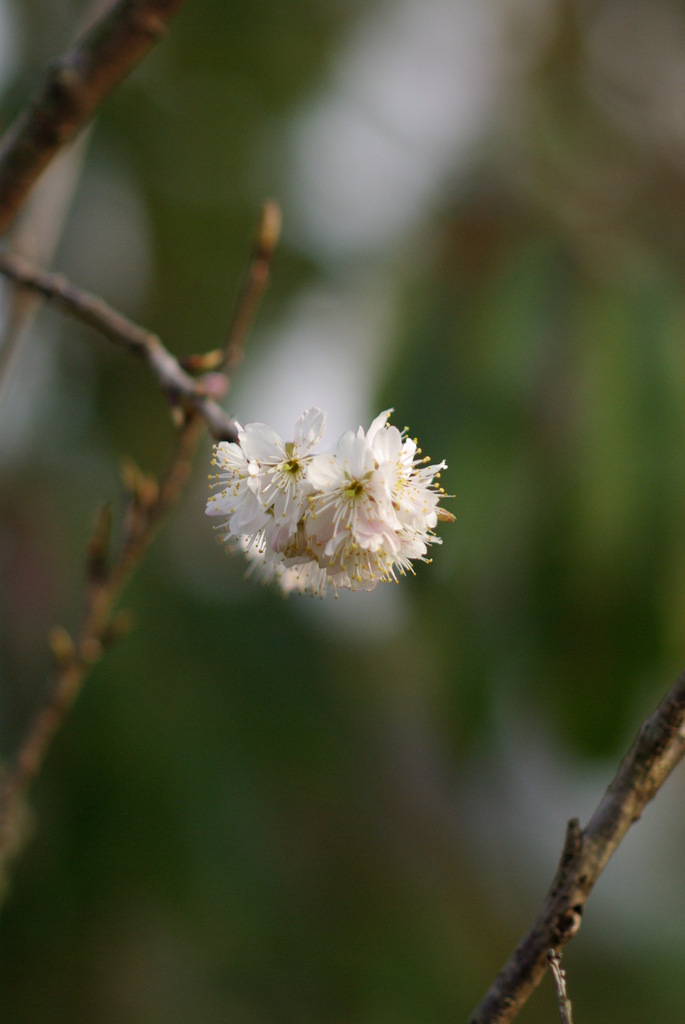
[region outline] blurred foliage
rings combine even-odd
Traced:
[[[440,529],[444,545],[383,604],[320,606],[263,591],[216,548],[202,514],[206,463],[125,597],[139,625],[94,671],[32,794],[34,830],[2,913],[0,1003],[10,1024],[351,1021],[375,1024],[466,1019],[535,911],[554,869],[554,851],[561,846],[564,819],[582,812],[542,774],[529,796],[537,827],[522,847],[505,783],[543,740],[573,781],[592,775],[595,802],[635,729],[681,668],[685,606],[683,226],[685,149],[670,87],[685,54],[685,25],[680,4],[597,2],[512,3],[500,60],[515,67],[465,173],[446,173],[441,192],[410,232],[374,257],[393,279],[394,327],[373,413],[390,405],[435,460],[445,457],[456,525]],[[106,104],[93,131],[83,183],[54,264],[152,329],[179,355],[222,344],[260,201],[283,186],[285,168],[275,155],[295,112],[317,95],[369,6],[379,18],[388,7],[341,1],[237,4],[189,0],[167,39]],[[53,622],[77,622],[84,544],[97,506],[117,494],[116,460],[129,454],[149,472],[161,467],[173,432],[163,402],[140,364],[45,310],[35,331],[56,348],[62,404],[25,436],[23,458],[0,463],[0,717],[2,751],[9,758],[40,698],[48,663],[43,639]],[[677,1019],[682,1000],[681,949],[653,919],[648,933],[588,909],[588,920],[564,959],[579,1021]],[[14,5],[22,29],[23,65],[4,94],[8,118],[86,5],[34,0]],[[265,352],[294,296],[336,274],[289,234],[287,230],[246,359]],[[670,876],[650,871],[648,855],[632,884],[668,886],[671,914],[683,913],[679,860]],[[520,1017],[529,1022],[556,1019],[552,986],[543,986]],[[130,208],[138,241],[114,242]],[[104,210],[112,232],[97,236]],[[140,287],[120,276],[128,263]]]

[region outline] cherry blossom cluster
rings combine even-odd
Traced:
[[[412,569],[412,560],[427,561],[428,545],[441,542],[433,533],[438,520],[451,521],[454,516],[438,506],[444,492],[437,481],[446,463],[430,465],[414,441],[388,422],[391,410],[379,414],[366,432],[361,428],[343,433],[333,453],[314,454],[324,432],[325,414],[315,407],[305,411],[294,426],[294,440],[286,442],[268,425],[254,422],[238,429],[239,443],[220,442],[214,446],[213,464],[219,471],[210,477],[212,493],[205,508],[208,515],[226,517],[216,530],[224,543],[244,549],[253,570],[266,580],[276,580],[285,592],[299,591],[322,595],[341,588],[371,590],[380,582],[394,581]]]

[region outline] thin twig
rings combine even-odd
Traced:
[[[230,372],[235,369],[242,359],[245,342],[259,301],[268,283],[273,255],[280,236],[281,226],[281,213],[279,205],[274,200],[269,200],[262,207],[258,229],[256,233],[250,262],[240,286],[234,311],[228,334],[228,339],[223,360],[219,365]]]
[[[245,343],[259,303],[268,283],[274,254],[280,237],[281,225],[281,210],[277,202],[271,199],[266,201],[262,206],[253,239],[249,262],[240,282],[224,348],[183,357],[180,361],[183,368],[193,371],[222,371],[230,374],[236,369],[242,360]]]
[[[561,953],[550,948],[547,952],[547,958],[554,981],[560,1013],[561,1024],[573,1024],[572,1019],[572,1005],[567,993],[565,972],[561,966]]]
[[[39,772],[51,743],[72,707],[90,670],[106,649],[123,631],[114,613],[122,592],[151,542],[161,522],[178,500],[189,475],[192,457],[203,426],[199,416],[192,416],[179,434],[176,451],[160,488],[150,488],[150,480],[139,475],[135,484],[139,491],[136,514],[129,526],[119,556],[108,570],[105,566],[109,545],[109,516],[106,510],[98,517],[89,548],[88,567],[88,582],[83,620],[75,641],[62,629],[53,630],[51,642],[56,665],[54,678],[47,698],[29,729],[0,788],[0,875],[8,857],[12,855],[16,823],[26,791]]]
[[[685,672],[673,686],[654,713],[644,723],[588,824],[582,832],[576,819],[569,822],[563,851],[555,877],[538,915],[495,980],[482,1002],[471,1018],[470,1024],[504,1024],[514,1019],[542,978],[547,967],[547,950],[560,948],[577,933],[587,899],[604,867],[631,825],[640,818],[641,813],[685,754]]]
[[[22,111],[0,140],[0,234],[4,233],[25,200],[31,188],[55,154],[74,137],[77,132],[93,115],[105,98],[165,34],[168,24],[186,0],[115,0],[106,13],[82,36],[68,53],[52,64],[38,92]]]
[[[92,327],[116,344],[143,358],[158,381],[174,412],[183,404],[204,418],[214,440],[237,441],[237,430],[234,422],[208,394],[206,388],[211,384],[222,392],[228,384],[218,373],[211,373],[203,380],[194,379],[156,335],[130,320],[99,297],[75,286],[62,275],[41,270],[17,254],[0,250],[0,273],[19,287],[35,293],[80,321]],[[225,350],[184,358],[184,365],[193,370],[233,370],[240,361],[246,338],[258,304],[268,282],[271,264],[280,233],[280,208],[270,199],[261,209],[248,265],[239,288]]]
[[[75,642],[63,629],[54,630],[51,640],[57,670],[47,699],[29,728],[9,771],[0,782],[0,880],[7,862],[16,850],[16,833],[24,795],[41,768],[51,742],[74,703],[91,668],[124,627],[113,613],[122,591],[143,556],[163,518],[177,502],[190,473],[192,455],[206,423],[215,438],[237,440],[236,424],[215,404],[156,337],[111,308],[104,301],[69,284],[62,276],[42,272],[16,256],[0,252],[0,271],[21,287],[27,287],[97,329],[112,341],[145,358],[175,410],[182,410],[182,425],[172,463],[160,486],[128,463],[124,473],[130,502],[124,524],[121,548],[109,567],[111,514],[106,507],[99,516],[88,548],[88,583],[83,621]],[[279,234],[274,204],[266,204],[261,214],[250,262],[240,290],[229,337],[229,349],[242,349],[248,327],[267,280],[269,265]],[[255,275],[254,265],[259,262],[261,270]],[[200,366],[207,357],[197,357]]]
[[[100,298],[69,283],[65,277],[38,269],[17,255],[0,251],[0,273],[19,286],[37,293],[54,305],[97,330],[115,344],[125,347],[145,360],[172,406],[184,403],[198,413],[206,422],[213,437],[218,440],[237,441],[237,432],[233,421],[216,402],[207,396],[201,383],[192,378],[180,365],[178,361],[164,346],[157,336],[141,327],[111,307]]]

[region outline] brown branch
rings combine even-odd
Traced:
[[[35,293],[80,321],[94,328],[115,344],[126,348],[144,360],[158,381],[174,413],[183,405],[203,418],[215,440],[237,441],[237,429],[234,422],[208,394],[209,387],[216,394],[226,390],[227,382],[219,373],[211,373],[203,380],[194,379],[156,336],[111,307],[100,297],[74,286],[62,275],[41,270],[15,253],[0,250],[0,273],[19,287]],[[240,361],[245,341],[259,301],[268,282],[271,264],[280,233],[280,209],[272,199],[263,205],[255,233],[250,259],[239,288],[225,350],[184,358],[184,365],[194,371],[224,369],[230,372]]]
[[[38,270],[18,256],[0,252],[0,272],[20,287],[32,290],[102,333],[109,339],[142,357],[155,375],[175,411],[181,411],[177,450],[161,486],[128,462],[123,473],[129,500],[122,530],[122,543],[115,559],[110,556],[111,513],[107,507],[101,512],[90,540],[87,562],[88,583],[83,621],[75,641],[62,629],[54,630],[50,641],[57,666],[49,695],[30,726],[8,773],[0,781],[0,891],[5,867],[17,851],[24,794],[40,770],[51,743],[77,697],[90,669],[126,626],[126,619],[113,613],[122,591],[141,560],[163,518],[177,502],[191,470],[191,459],[205,423],[217,439],[237,440],[237,428],[231,419],[203,390],[156,337],[108,306],[104,301],[69,284],[63,277]],[[248,267],[240,287],[226,350],[241,351],[258,301],[267,282],[271,259],[277,242],[280,219],[275,203],[267,203],[262,211]],[[211,353],[193,358],[196,370],[219,365]],[[225,389],[227,378],[215,373]]]
[[[164,35],[168,24],[186,0],[115,0],[106,13],[81,37],[67,54],[53,63],[37,93],[0,140],[0,234],[4,233],[25,200],[34,183],[59,149],[68,143],[95,112],[104,99]]]
[[[158,381],[172,407],[183,403],[199,414],[206,422],[213,437],[218,440],[237,441],[237,431],[233,421],[218,404],[208,397],[201,384],[190,376],[157,337],[110,307],[102,299],[71,284],[61,275],[42,271],[17,255],[0,251],[0,273],[17,285],[37,293],[54,305],[97,330],[114,343],[125,348],[143,358]]]
[[[90,670],[104,652],[125,630],[127,618],[115,615],[115,608],[124,588],[143,556],[165,516],[177,502],[190,472],[192,456],[203,427],[201,419],[192,415],[179,435],[176,452],[160,486],[129,467],[127,478],[132,506],[121,548],[111,567],[107,568],[111,520],[108,508],[101,512],[94,528],[88,550],[88,582],[83,620],[77,636],[73,641],[63,628],[52,630],[51,643],[56,665],[54,677],[46,700],[31,725],[0,788],[0,878],[7,862],[16,852],[16,833],[24,796],[31,783],[38,774],[51,743],[72,707]]]
[[[586,827],[581,831],[576,820],[569,821],[564,847],[556,875],[539,914],[512,954],[471,1019],[470,1024],[504,1024],[514,1019],[540,981],[548,965],[547,950],[558,950],[577,933],[587,899],[604,867],[631,825],[639,819],[644,808],[685,754],[685,672],[673,686],[651,717],[646,720]]]

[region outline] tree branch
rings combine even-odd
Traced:
[[[148,331],[111,307],[100,297],[74,286],[62,275],[41,270],[16,254],[0,250],[0,273],[19,287],[33,292],[82,322],[94,328],[115,344],[126,348],[144,360],[156,378],[174,413],[183,405],[197,414],[206,422],[214,440],[238,441],[236,424],[208,393],[223,394],[228,386],[223,374],[212,373],[200,380],[193,378],[156,335]],[[269,199],[262,207],[247,268],[239,287],[225,349],[184,358],[184,365],[194,371],[233,370],[240,361],[246,337],[260,299],[269,279],[272,259],[279,239],[280,225],[280,209],[275,201]]]
[[[547,951],[559,949],[577,933],[586,901],[604,867],[631,825],[639,819],[644,808],[685,754],[685,673],[682,674],[650,718],[646,720],[586,827],[581,831],[576,819],[569,822],[565,842],[557,872],[540,912],[529,930],[523,937],[472,1017],[469,1024],[504,1024],[514,1019],[540,981],[548,965]]]
[[[33,291],[82,322],[96,329],[111,341],[143,358],[154,375],[172,406],[184,403],[198,413],[206,422],[213,437],[218,440],[237,441],[237,432],[234,422],[215,401],[208,397],[201,383],[192,378],[180,365],[178,361],[164,346],[157,336],[141,327],[112,308],[99,297],[71,285],[62,275],[42,271],[17,255],[0,251],[0,273],[20,287]]]
[[[140,562],[163,519],[177,502],[190,473],[191,461],[203,425],[197,414],[189,419],[177,439],[177,447],[169,468],[160,485],[128,464],[125,475],[130,506],[119,551],[112,558],[110,550],[111,516],[108,506],[100,511],[88,548],[86,597],[82,624],[74,641],[62,627],[52,631],[51,643],[55,664],[55,672],[45,701],[30,726],[0,787],[0,884],[5,874],[8,863],[17,852],[17,834],[23,799],[31,783],[39,773],[50,744],[70,711],[90,670],[107,648],[127,630],[129,616],[116,616],[115,607],[126,584]]]
[[[39,294],[144,359],[165,391],[174,411],[180,412],[177,449],[161,485],[128,462],[123,472],[129,501],[118,552],[110,552],[111,516],[107,507],[100,513],[88,548],[86,601],[82,625],[74,641],[62,628],[53,631],[51,644],[57,668],[47,698],[30,725],[7,774],[0,778],[0,897],[8,863],[19,850],[23,797],[40,770],[53,738],[70,711],[91,668],[106,649],[124,630],[127,622],[114,615],[122,590],[141,560],[163,518],[176,503],[190,472],[192,455],[206,423],[216,438],[236,441],[238,436],[235,423],[203,390],[156,337],[111,308],[104,301],[69,284],[63,277],[36,269],[19,257],[0,251],[0,272],[19,286]],[[276,203],[268,202],[262,210],[247,269],[239,289],[226,348],[234,357],[241,352],[259,298],[268,280],[271,258],[278,240],[280,217]],[[189,358],[194,369],[206,369],[225,364],[224,351]],[[229,381],[223,374],[213,373],[224,390]]]
[[[115,0],[107,12],[81,37],[67,54],[53,63],[37,93],[0,140],[0,234],[4,233],[23,203],[36,180],[58,150],[70,141],[81,127],[90,119],[104,99],[164,35],[168,24],[185,0]]]

